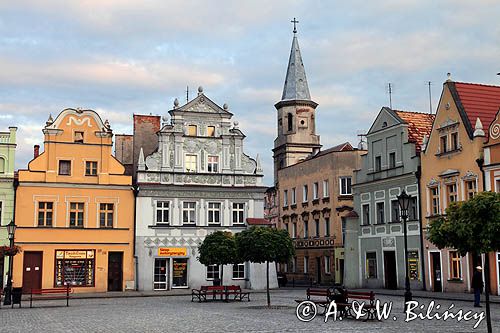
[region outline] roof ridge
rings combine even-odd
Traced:
[[[399,110],[393,109],[393,111],[398,112],[411,113],[415,114],[419,114],[435,116],[435,114],[432,114],[427,112],[415,111]]]
[[[480,83],[464,82],[457,81],[453,81],[454,83],[470,85],[481,86],[489,87],[500,88],[500,85],[486,84]]]

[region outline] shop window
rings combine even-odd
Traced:
[[[172,287],[187,287],[188,285],[187,277],[188,269],[188,259],[186,258],[174,258],[173,261],[173,265],[172,270],[173,268],[172,277]]]
[[[461,258],[457,251],[451,251],[449,252],[450,264],[450,279],[462,279],[461,264]]]
[[[164,224],[168,225],[169,223],[169,214],[170,202],[168,201],[157,201],[156,204],[156,224]]]
[[[71,204],[70,202],[70,215],[69,213],[70,219],[70,227],[78,227],[83,228],[84,214],[84,203],[76,203],[72,202]]]
[[[243,263],[239,263],[241,264],[237,264],[233,265],[233,279],[244,279],[245,277],[245,264]]]
[[[52,226],[53,216],[53,202],[39,202],[38,205],[38,226]]]
[[[218,169],[219,161],[219,157],[217,156],[208,156],[207,169],[208,172],[211,173],[217,173],[219,168]]]
[[[377,278],[377,263],[376,252],[367,252],[366,255],[366,276],[368,279],[373,278]]]
[[[58,174],[61,175],[70,176],[71,174],[71,161],[69,160],[59,160],[59,170]]]
[[[194,202],[183,202],[183,223],[184,225],[189,224],[196,224],[196,203]]]
[[[220,224],[221,222],[220,213],[221,205],[220,203],[216,203],[210,202],[212,203],[208,203],[208,224]]]
[[[209,280],[220,279],[220,266],[218,265],[209,265],[207,266],[206,267],[206,279]]]
[[[85,164],[85,175],[88,176],[97,176],[97,162],[95,161],[86,161]]]
[[[79,287],[92,287],[96,284],[94,283],[95,265],[95,250],[56,250],[55,286],[56,287],[67,285]]]
[[[233,203],[232,211],[233,219],[233,224],[244,224],[244,212],[245,204],[243,203]]]
[[[113,224],[114,218],[113,220],[114,214],[114,204],[112,203],[100,203],[100,209],[99,213],[100,219],[100,227],[103,228],[113,228]]]

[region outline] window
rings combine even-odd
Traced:
[[[296,188],[292,188],[291,195],[291,204],[294,205],[296,204]]]
[[[290,113],[288,113],[287,116],[288,130],[289,132],[293,130],[293,115]]]
[[[206,266],[207,270],[206,279],[209,280],[220,279],[220,266],[218,265],[210,265]]]
[[[244,279],[245,277],[245,264],[243,263],[239,263],[241,264],[237,264],[233,265],[233,279]]]
[[[304,238],[308,238],[309,237],[308,228],[308,221],[304,221],[303,223],[304,227],[303,234]]]
[[[71,174],[71,161],[67,160],[59,160],[59,175],[65,175],[70,176]]]
[[[385,222],[384,209],[384,202],[379,202],[376,204],[377,214],[377,224],[382,224]]]
[[[325,256],[324,259],[325,272],[326,274],[330,274],[331,259],[330,256]]]
[[[207,171],[211,173],[217,173],[218,171],[219,157],[217,156],[208,156],[208,158]]]
[[[458,133],[456,132],[452,133],[451,134],[451,150],[458,150],[459,148],[458,137]]]
[[[346,219],[347,218],[343,217],[341,219],[342,227],[341,225],[342,229],[342,245],[346,244],[345,243],[346,229]]]
[[[186,172],[196,172],[197,170],[197,155],[193,155],[187,154],[185,157],[185,168]]]
[[[310,257],[306,256],[304,258],[304,273],[308,273],[308,268],[309,258]]]
[[[109,203],[100,203],[100,209],[99,213],[100,219],[100,227],[103,228],[112,228],[113,226],[114,205],[115,204]]]
[[[451,251],[449,252],[450,260],[450,279],[462,279],[461,266],[461,258],[457,251]]]
[[[77,143],[83,143],[84,141],[84,132],[81,132],[78,131],[74,132],[74,142]]]
[[[329,196],[329,182],[328,180],[324,180],[323,183],[323,196],[324,198],[328,198]]]
[[[308,200],[308,185],[303,185],[303,202],[307,202]]]
[[[390,154],[389,152],[389,168],[395,168],[396,166],[396,154],[395,152],[391,152]]]
[[[431,197],[432,215],[437,215],[440,213],[439,194],[439,189],[436,187],[430,189]]]
[[[313,200],[314,200],[318,199],[318,195],[319,185],[316,181],[313,185]]]
[[[364,204],[363,206],[362,204],[363,220],[363,225],[370,225],[370,209],[369,204]]]
[[[455,184],[451,184],[447,185],[447,187],[448,203],[447,201],[448,206],[452,203],[457,201],[457,187],[456,182]]]
[[[243,203],[233,203],[233,209],[232,213],[233,217],[233,224],[243,224],[244,222],[244,210],[245,204]]]
[[[351,186],[352,178],[350,177],[340,177],[340,194],[343,195],[351,195],[352,193]]]
[[[3,203],[4,202],[0,201],[0,224],[1,226],[2,218],[2,213]]]
[[[382,168],[381,163],[381,156],[376,156],[375,159],[375,171],[381,171]]]
[[[84,203],[76,203],[72,202],[71,204],[70,202],[70,227],[83,227],[84,213]]]
[[[320,223],[319,219],[316,219],[315,222],[315,237],[320,237]]]
[[[156,224],[169,224],[169,214],[170,202],[168,201],[157,201],[156,204]]]
[[[297,257],[293,257],[290,263],[291,267],[291,272],[295,273],[297,268]]]
[[[398,200],[392,200],[391,203],[391,221],[394,222],[399,222],[400,220],[400,209]]]
[[[292,238],[297,238],[297,225],[295,221],[292,225]]]
[[[88,176],[96,176],[97,174],[97,162],[95,161],[86,161],[85,164],[85,175]]]
[[[172,260],[172,287],[187,287],[188,285],[187,277],[188,267],[188,259],[186,258],[175,258],[173,259]],[[155,262],[157,259],[159,258],[155,258]],[[166,285],[165,288],[163,289],[166,289]]]
[[[472,199],[476,193],[476,181],[474,180],[468,180],[470,181],[465,181],[466,193],[467,191],[466,196],[467,200]]]
[[[183,224],[195,224],[196,222],[196,202],[183,202]]]
[[[221,223],[220,216],[220,212],[221,204],[219,203],[210,202],[209,204],[208,202],[208,224],[219,224]]]
[[[448,150],[448,140],[447,136],[441,136],[440,139],[440,152],[443,153],[447,152]]]
[[[1,156],[0,159],[0,173],[5,173],[5,161]]]
[[[412,196],[410,199],[408,210],[408,212],[409,220],[412,221],[418,220],[418,213],[417,198],[416,196]]]
[[[330,235],[330,223],[329,218],[325,218],[325,236],[329,237]]]
[[[52,226],[53,214],[53,202],[39,202],[38,205],[38,226]],[[1,213],[1,201],[0,203],[0,211]],[[1,218],[1,214],[0,213],[0,218]]]
[[[368,279],[373,278],[377,278],[377,265],[376,252],[367,252],[366,255],[366,276]]]
[[[95,255],[95,250],[56,250],[55,257],[56,257],[55,270],[55,281],[54,283],[56,287],[61,287],[67,285],[81,287],[94,287]]]
[[[288,190],[284,190],[283,195],[283,207],[287,207],[288,205]]]
[[[197,136],[197,126],[195,125],[189,125],[188,128],[188,135],[191,136]]]
[[[207,136],[212,137],[216,136],[215,135],[215,126],[208,126],[207,129]]]

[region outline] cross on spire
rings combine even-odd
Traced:
[[[296,32],[297,34],[296,23],[299,23],[299,20],[298,22],[294,16],[294,19],[291,21],[289,22],[293,23],[294,27],[293,31],[294,35]]]

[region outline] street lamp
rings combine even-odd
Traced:
[[[407,230],[408,210],[411,199],[411,196],[409,195],[403,190],[401,194],[397,197],[400,209],[400,215],[403,220],[404,236],[405,260],[405,309],[408,305],[408,302],[412,301],[412,294],[410,288],[410,283],[408,267],[408,253],[407,234]]]
[[[7,278],[8,278],[5,290],[4,305],[10,305],[11,303],[12,281],[13,259],[14,238],[15,232],[17,226],[15,225],[14,221],[12,221],[5,227],[7,228],[8,238],[10,242],[9,266],[8,274]]]

